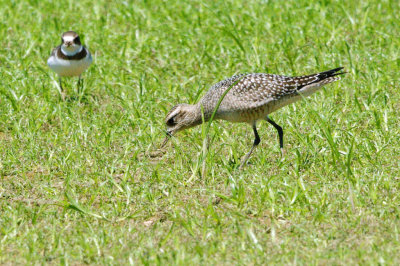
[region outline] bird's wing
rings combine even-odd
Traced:
[[[344,72],[338,72],[344,68],[337,68],[331,70],[319,73],[303,76],[292,77],[279,75],[259,73],[249,74],[242,77],[232,88],[229,95],[230,100],[234,100],[238,106],[242,106],[244,108],[253,108],[261,106],[270,101],[278,100],[283,97],[301,93],[308,95],[307,93],[312,91],[313,88],[318,88],[324,85],[340,79],[339,75],[344,74]]]
[[[61,46],[60,44],[59,46],[58,46],[52,50],[50,57],[51,57],[56,55],[57,51]]]

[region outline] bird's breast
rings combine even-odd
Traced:
[[[92,62],[92,57],[88,56],[83,59],[79,60],[67,60],[59,58],[55,56],[51,56],[48,60],[48,66],[61,77],[76,76],[78,76],[88,68]]]

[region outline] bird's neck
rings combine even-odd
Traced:
[[[197,126],[203,122],[203,119],[205,123],[206,122],[210,120],[213,112],[213,110],[209,110],[207,107],[202,105],[201,102],[198,103],[192,106],[193,120]]]
[[[63,45],[61,45],[61,50],[64,55],[68,56],[72,56],[76,55],[76,54],[81,52],[83,48],[83,46],[81,45],[78,47],[77,48],[73,47],[66,47]]]

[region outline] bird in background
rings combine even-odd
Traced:
[[[235,122],[244,122],[251,125],[254,133],[255,138],[251,149],[245,156],[241,163],[239,168],[243,167],[256,147],[260,143],[260,139],[256,125],[258,120],[265,120],[273,126],[278,131],[279,143],[282,153],[283,151],[283,129],[267,115],[289,104],[297,101],[312,94],[325,85],[339,80],[344,73],[342,67],[319,73],[309,75],[292,77],[280,75],[260,73],[244,74],[235,75],[212,86],[210,89],[198,103],[193,105],[187,104],[178,104],[171,109],[166,116],[165,121],[167,128],[166,135],[162,148],[166,144],[171,136],[178,132],[201,124],[204,116],[204,121],[209,121],[221,97],[229,89],[219,106],[214,118]]]
[[[79,76],[78,83],[78,89],[81,82],[81,74],[91,65],[92,61],[92,57],[88,49],[84,46],[81,43],[79,35],[73,31],[67,31],[62,34],[61,39],[61,44],[52,50],[52,52],[47,62],[48,66],[55,72],[59,75],[59,83],[61,92],[61,96],[64,101],[65,99],[65,94],[62,86],[61,77],[68,77]]]

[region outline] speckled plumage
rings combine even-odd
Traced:
[[[223,93],[232,85],[237,82],[227,94],[221,103],[216,118],[227,120],[234,122],[246,122],[251,123],[255,120],[264,119],[266,115],[286,105],[302,98],[301,93],[305,96],[312,94],[317,89],[324,85],[340,79],[337,72],[343,68],[340,68],[329,71],[305,76],[291,77],[279,75],[259,73],[245,74],[239,74],[215,84],[198,103],[203,106],[205,115],[211,114]]]
[[[206,121],[210,118],[224,92],[230,88],[221,103],[216,113],[215,119],[221,119],[233,122],[243,122],[250,123],[253,127],[256,138],[252,150],[247,154],[246,158],[248,158],[255,146],[260,142],[256,128],[256,120],[265,119],[278,130],[281,149],[283,145],[283,129],[268,117],[269,114],[284,106],[310,95],[323,86],[329,83],[339,80],[341,75],[345,73],[341,71],[342,67],[319,73],[310,75],[293,77],[271,74],[260,73],[242,74],[236,75],[215,84],[210,89],[196,105],[181,104],[174,106],[166,116],[167,134],[171,135],[181,130],[195,126],[202,122],[202,109]]]

